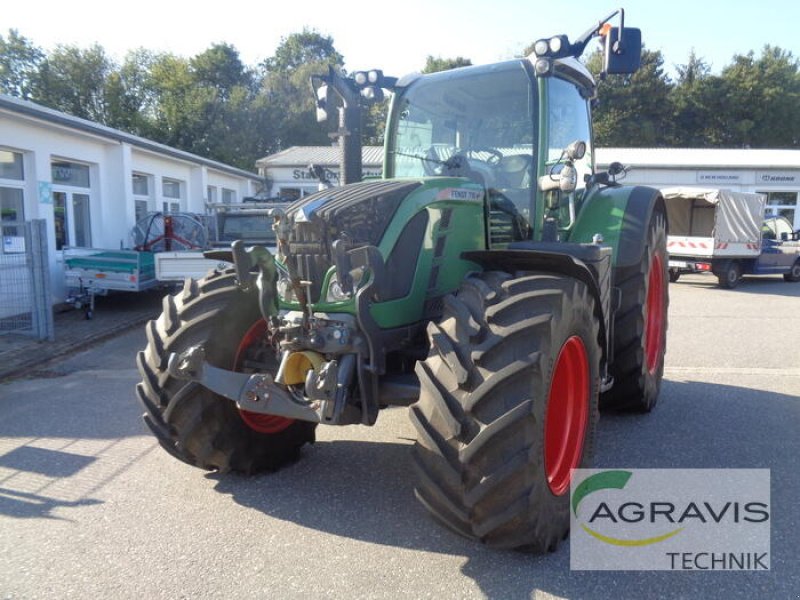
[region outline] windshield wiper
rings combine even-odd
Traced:
[[[461,160],[463,158],[457,153],[444,160],[424,155],[408,153],[395,150],[390,150],[389,153],[401,156],[418,159],[425,162],[428,162],[444,166],[448,169],[456,169],[462,166]]]

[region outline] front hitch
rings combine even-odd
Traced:
[[[304,384],[305,395],[294,393],[284,385],[282,377],[287,359],[291,353],[286,353],[277,374],[277,381],[269,373],[245,373],[230,371],[213,366],[206,361],[204,348],[198,345],[190,348],[179,355],[173,352],[168,359],[167,371],[175,378],[194,382],[227,399],[234,401],[239,409],[251,412],[325,424],[338,425],[353,424],[361,421],[361,412],[347,402],[349,389],[355,369],[355,354],[345,354],[340,359],[324,363],[317,371],[313,369],[308,371]]]
[[[225,370],[211,365],[205,361],[205,353],[202,346],[193,346],[179,355],[174,353],[170,355],[167,368],[169,374],[178,379],[194,381],[213,392],[235,402],[238,408],[256,413],[266,414],[319,423],[322,419],[320,413],[323,403],[317,400],[311,401],[296,398],[287,390],[276,383],[269,373],[243,373]]]

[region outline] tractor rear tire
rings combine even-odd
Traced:
[[[666,220],[663,212],[656,208],[651,216],[646,233],[646,244],[639,264],[632,267],[616,268],[614,272],[615,285],[621,290],[621,305],[615,315],[613,331],[613,360],[609,369],[614,381],[613,387],[600,396],[600,409],[650,412],[656,405],[663,375],[668,321],[668,256],[666,248]]]
[[[302,446],[314,441],[315,423],[240,412],[235,403],[214,393],[197,383],[174,378],[166,370],[169,356],[199,344],[203,344],[207,361],[217,367],[244,371],[278,368],[263,357],[271,355],[265,335],[266,326],[260,313],[255,285],[249,293],[239,290],[232,269],[223,272],[214,271],[201,281],[187,280],[181,293],[165,296],[162,316],[146,325],[147,348],[137,354],[137,365],[142,378],[136,389],[137,396],[146,411],[143,418],[160,443],[170,454],[187,463],[207,470],[230,471],[248,474],[274,470],[296,459]]]
[[[496,271],[467,277],[456,295],[446,297],[443,317],[428,327],[430,350],[428,358],[416,365],[421,386],[420,399],[409,411],[419,436],[413,454],[417,475],[416,496],[435,518],[457,533],[492,546],[540,553],[553,550],[569,532],[569,486],[572,468],[586,467],[591,454],[598,415],[600,348],[598,340],[599,322],[594,313],[594,302],[584,283],[568,277],[538,273],[510,275]]]

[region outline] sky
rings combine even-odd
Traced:
[[[445,58],[464,57],[479,65],[515,57],[535,39],[564,33],[573,39],[620,6],[601,0],[574,0],[570,2],[544,2],[533,0],[403,0],[396,2],[358,2],[354,0],[321,0],[279,1],[226,0],[222,2],[171,0],[138,0],[126,4],[95,1],[8,0],[0,11],[0,36],[13,28],[37,46],[49,51],[59,44],[87,47],[97,42],[118,62],[132,49],[143,48],[191,57],[222,41],[235,46],[245,64],[252,67],[272,55],[283,38],[307,28],[332,37],[336,48],[344,57],[347,71],[380,68],[387,74],[398,76],[423,69],[427,55]],[[762,0],[758,2],[735,0],[630,0],[624,5],[626,26],[641,28],[644,45],[651,50],[662,50],[668,74],[675,75],[675,65],[685,64],[692,50],[717,73],[731,61],[734,55],[754,51],[757,57],[766,43],[781,47],[800,59],[800,2],[796,0]]]

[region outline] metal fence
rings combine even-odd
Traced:
[[[14,223],[4,222],[2,226],[2,248],[0,248],[0,334],[14,333],[34,336],[40,339],[54,339],[53,314],[51,300],[48,253],[45,220],[35,220],[26,222]]]

